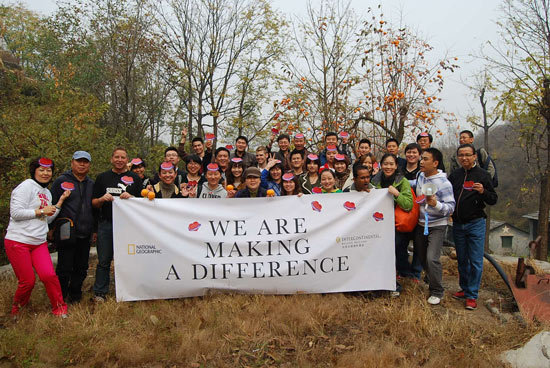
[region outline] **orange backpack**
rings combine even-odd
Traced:
[[[416,203],[416,196],[414,191],[411,187],[411,189],[413,200],[413,206],[411,210],[407,212],[400,207],[396,205],[395,208],[395,226],[397,231],[405,233],[413,231],[417,224],[420,212],[420,208],[418,203]]]

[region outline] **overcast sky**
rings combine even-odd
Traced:
[[[464,85],[474,73],[482,69],[482,63],[471,56],[478,53],[485,41],[498,39],[496,21],[498,17],[498,8],[503,0],[381,0],[385,18],[398,25],[401,18],[404,24],[415,30],[435,48],[433,53],[436,57],[455,56],[459,58],[460,69],[451,75],[447,77],[443,97],[443,109],[448,112],[454,113],[463,127],[465,117],[472,112],[480,113],[479,104],[475,95]],[[272,6],[291,16],[305,15],[307,0],[271,0]],[[45,15],[56,10],[55,0],[21,0],[29,8]],[[376,7],[380,2],[371,0],[352,0],[352,5],[357,14],[364,14],[369,6]],[[0,0],[4,5],[13,1]],[[321,1],[312,0],[313,5]]]

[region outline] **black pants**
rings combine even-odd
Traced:
[[[56,269],[63,295],[64,301],[75,302],[80,300],[82,296],[82,284],[87,276],[91,237],[81,238],[77,237],[76,243],[74,246],[58,248],[58,261]]]

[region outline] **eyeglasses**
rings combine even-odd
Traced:
[[[459,153],[458,158],[466,158],[474,156],[474,154],[460,154]]]

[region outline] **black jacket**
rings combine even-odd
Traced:
[[[237,192],[235,196],[237,198],[251,198],[249,189],[247,188],[246,188]],[[267,190],[259,186],[257,196],[255,197],[267,197]]]
[[[74,176],[71,170],[69,170],[60,175],[54,182],[51,189],[52,197],[52,203],[57,203],[64,191],[61,187],[62,182],[70,182],[74,184],[75,188],[69,197],[67,197],[62,206],[57,218],[69,217],[75,224],[77,237],[89,237],[95,230],[94,210],[91,205],[94,182],[88,176],[81,182]]]
[[[493,187],[491,178],[488,172],[476,165],[467,171],[462,167],[452,172],[449,179],[453,187],[453,191],[456,203],[456,207],[452,216],[454,222],[462,224],[470,222],[479,218],[487,218],[484,210],[485,204],[492,205],[496,204],[498,197]],[[483,195],[474,190],[466,190],[463,186],[465,181],[471,181],[482,184],[484,188]]]

